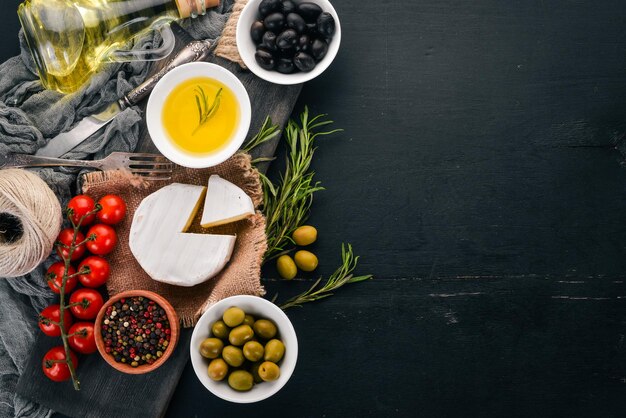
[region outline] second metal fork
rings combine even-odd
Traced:
[[[21,154],[16,154],[0,155],[0,169],[13,168],[40,167],[77,167],[90,168],[103,171],[114,170],[126,170],[135,175],[141,176],[146,180],[167,180],[171,179],[173,164],[166,158],[158,154],[132,153],[114,152],[107,157],[101,160],[72,160]]]

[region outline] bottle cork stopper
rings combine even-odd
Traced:
[[[214,7],[218,6],[221,0],[176,0],[176,1],[181,18],[186,18],[198,14],[203,2],[205,7],[204,10],[207,10]]]

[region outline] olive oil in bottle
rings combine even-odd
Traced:
[[[18,12],[27,42],[32,54],[44,87],[64,93],[72,93],[79,89],[105,63],[113,61],[143,61],[165,58],[166,54],[160,55],[159,51],[144,51],[118,56],[115,52],[126,49],[133,39],[177,19],[204,14],[207,8],[217,5],[220,0],[28,0],[20,5]]]

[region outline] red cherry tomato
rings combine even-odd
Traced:
[[[58,255],[65,260],[69,255],[69,248],[72,243],[74,236],[74,232],[73,228],[67,228],[61,231],[57,239],[57,243],[56,247]],[[85,245],[83,244],[77,247],[72,254],[71,261],[75,261],[79,259],[84,255],[85,251]],[[85,237],[79,230],[76,234],[75,244],[82,243],[85,239]]]
[[[61,335],[61,330],[58,324],[60,321],[60,305],[54,304],[44,309],[39,316],[39,328],[43,331],[46,336],[57,337]],[[72,316],[69,310],[64,310],[64,328],[67,332],[71,326],[73,322]]]
[[[78,195],[71,199],[68,204],[68,218],[74,225],[78,225],[84,215],[85,217],[82,221],[81,226],[85,226],[91,224],[94,220],[97,214],[93,213],[87,216],[88,213],[94,211],[95,207],[95,203],[93,199],[86,195]]]
[[[82,261],[78,267],[78,271],[88,271],[88,273],[79,275],[78,278],[83,286],[93,288],[99,287],[105,284],[110,274],[110,268],[109,263],[105,259],[98,256],[89,256]]]
[[[45,355],[42,362],[42,369],[45,375],[50,379],[56,382],[61,382],[70,379],[71,375],[69,367],[65,361],[66,359],[65,351],[63,346],[58,346],[49,350]],[[78,360],[75,354],[70,349],[70,357],[75,370],[78,366]]]
[[[103,305],[103,299],[100,293],[92,289],[85,288],[75,291],[70,297],[70,304],[77,304],[70,307],[71,312],[76,318],[85,320],[94,319]]]
[[[94,331],[94,324],[90,322],[78,322],[71,327],[69,331],[70,336],[68,342],[72,349],[81,354],[89,354],[94,353],[97,349]]]
[[[90,239],[86,244],[88,250],[95,255],[105,255],[110,253],[115,247],[117,243],[117,235],[114,229],[108,225],[102,224],[96,224],[89,229],[86,236]]]
[[[65,266],[64,262],[56,262],[49,267],[46,274],[47,282],[49,286],[54,293],[59,294],[62,286],[62,281],[65,270]],[[77,285],[77,280],[76,276],[72,277],[69,277],[66,282],[65,293],[71,293]],[[75,274],[76,270],[70,265],[68,269],[68,276]]]
[[[126,214],[126,204],[122,198],[116,195],[106,195],[100,199],[98,203],[102,208],[97,214],[97,218],[100,222],[111,225],[117,224],[123,220]]]

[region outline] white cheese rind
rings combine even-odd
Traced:
[[[143,269],[155,280],[174,285],[188,287],[197,285],[217,275],[230,259],[236,240],[236,236],[226,235],[190,234],[181,233],[187,230],[202,200],[205,191],[205,187],[180,184],[171,184],[146,197],[136,210],[130,232],[129,243],[131,251]]]
[[[201,226],[206,228],[230,223],[244,219],[255,214],[255,209],[252,200],[242,189],[217,175],[212,175],[209,180],[203,213],[201,221]]]
[[[235,245],[236,237],[227,235],[191,234],[177,234],[164,241],[159,241],[154,245],[150,246],[148,250],[135,255],[141,266],[154,280],[176,286],[189,287],[202,283],[220,273],[230,259]]]

